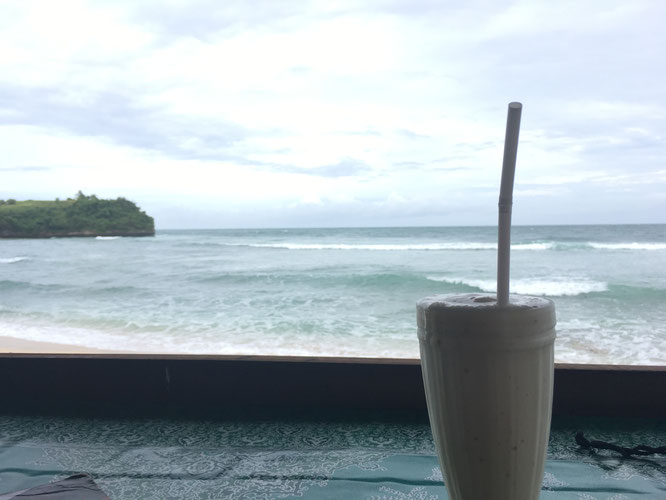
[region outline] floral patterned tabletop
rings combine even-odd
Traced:
[[[418,418],[366,412],[362,414],[326,415],[275,415],[218,418],[214,420],[171,419],[116,419],[28,416],[0,416],[0,493],[19,490],[61,479],[73,474],[87,472],[113,500],[172,499],[323,499],[430,500],[447,498],[427,421]],[[614,452],[581,449],[574,440],[575,431],[583,431],[588,438],[613,442],[625,446],[639,445],[662,446],[666,443],[666,421],[645,419],[558,419],[553,420],[548,458],[541,498],[599,500],[666,498],[666,455],[626,459]]]

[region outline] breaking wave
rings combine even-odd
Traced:
[[[604,292],[608,290],[608,284],[604,282],[593,281],[585,279],[578,280],[574,280],[570,279],[555,279],[551,280],[537,279],[524,279],[512,280],[511,285],[511,292],[519,294],[543,296],[572,296],[595,292]],[[443,282],[456,285],[464,285],[469,287],[476,288],[482,291],[492,293],[496,292],[496,282],[492,280],[457,278],[428,276],[428,280]]]
[[[29,258],[28,257],[18,256],[19,257],[1,258],[0,259],[0,264],[11,264],[23,261],[29,260]]]

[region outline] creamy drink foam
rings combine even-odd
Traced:
[[[543,476],[551,417],[553,382],[553,348],[556,322],[554,304],[549,300],[537,297],[511,296],[508,306],[498,306],[494,295],[472,294],[429,296],[417,303],[417,323],[424,383],[432,432],[447,489],[452,500],[494,499],[499,500],[532,500],[538,498]]]

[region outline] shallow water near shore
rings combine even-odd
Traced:
[[[496,265],[496,227],[462,228],[282,229],[159,231],[154,238],[70,238],[39,240],[0,240],[0,336],[110,350],[169,353],[302,355],[418,358],[414,303],[434,293],[494,292]],[[555,301],[558,319],[556,349],[557,362],[666,365],[666,225],[513,227],[512,240],[512,293],[545,296]]]

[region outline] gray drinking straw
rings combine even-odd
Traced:
[[[507,121],[499,201],[498,236],[497,298],[498,306],[506,306],[509,302],[510,260],[512,197],[521,116],[522,104],[518,102],[511,102],[508,107]]]

